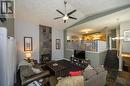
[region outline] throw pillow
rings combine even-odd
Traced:
[[[83,70],[89,70],[94,69],[90,64]]]
[[[86,80],[95,75],[96,75],[97,72],[93,69],[89,69],[91,70],[85,70],[83,73],[84,79]]]
[[[82,71],[71,71],[73,72],[69,72],[70,76],[77,76],[82,75]]]
[[[84,70],[83,75],[85,80],[91,77],[92,75],[96,74],[96,72],[93,67],[89,64],[88,65]]]
[[[32,71],[37,74],[42,72],[41,71],[41,70],[37,68],[33,68],[32,66]]]
[[[95,66],[95,70],[97,71],[97,73],[103,72],[101,71],[105,71],[104,67],[101,65],[96,67]]]

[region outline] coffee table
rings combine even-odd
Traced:
[[[55,76],[56,77],[69,76],[69,72],[74,71],[82,71],[85,69],[83,68],[82,68],[72,63],[71,62],[71,61],[66,60],[62,59],[64,60],[53,61],[48,63],[47,66],[48,70],[50,70],[51,74]]]
[[[62,59],[64,60],[59,60],[56,62],[66,67],[68,71],[68,73],[71,71],[80,71],[85,70],[79,66],[76,65],[70,61],[66,60]]]
[[[55,76],[56,77],[62,77],[67,75],[66,71],[67,73],[67,68],[64,66],[60,64],[56,61],[52,61],[54,62],[51,62],[47,64],[48,70],[50,70],[51,74]]]

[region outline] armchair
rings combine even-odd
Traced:
[[[47,78],[45,77],[49,76],[50,72],[49,74],[49,71],[46,71],[42,72],[38,74],[32,76],[23,80],[21,84],[23,85],[21,86],[24,86],[34,81],[38,80],[42,78]]]
[[[32,82],[42,79],[44,79],[50,76],[50,72],[48,70],[44,70],[40,69],[41,70],[32,67],[32,66],[25,64],[27,65],[20,65],[18,70],[17,74],[19,78],[16,78],[20,80],[19,83],[20,84],[16,86],[25,86],[31,83]],[[41,68],[41,66],[38,67]]]

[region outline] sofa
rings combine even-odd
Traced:
[[[58,81],[57,85],[55,86],[105,86],[106,80],[107,72],[104,68],[104,67],[100,65],[101,66],[94,67],[96,68],[90,67],[89,64],[87,68],[85,68],[84,72],[83,70],[83,75],[77,76],[71,76],[65,77],[59,80]]]
[[[99,67],[95,67],[94,69],[85,69],[83,74],[84,78],[84,86],[105,86],[106,81],[107,71],[101,66],[97,66]]]
[[[72,76],[74,77],[69,76],[64,78],[63,78],[57,81],[59,82],[55,85],[58,86],[84,86],[84,83],[83,76]]]

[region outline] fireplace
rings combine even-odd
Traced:
[[[45,63],[51,60],[51,54],[42,54],[40,59],[40,63]]]
[[[51,60],[51,55],[52,57],[51,53],[52,55],[52,28],[47,26],[41,25],[39,25],[39,52],[40,62],[42,63],[46,63],[46,62]]]

